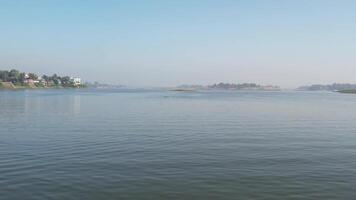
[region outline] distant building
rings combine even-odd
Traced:
[[[39,78],[35,79],[31,79],[28,73],[26,73],[24,77],[25,78],[24,83],[31,84],[36,84],[40,83],[40,79]]]
[[[38,79],[40,84],[44,86],[47,86],[47,81],[41,77],[41,78]]]
[[[73,85],[77,86],[82,84],[81,78],[77,77],[71,77],[70,80],[73,84]]]
[[[25,78],[24,83],[31,84],[35,83],[34,82],[34,80],[32,79],[26,79]]]
[[[55,85],[53,80],[50,80],[46,82],[46,86],[51,86]]]

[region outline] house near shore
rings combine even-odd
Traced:
[[[24,83],[31,84],[35,84],[40,83],[40,80],[28,79],[26,79],[25,78]]]
[[[25,78],[23,82],[27,84],[37,84],[41,83],[41,78],[34,79],[30,77],[30,75],[26,73],[24,76],[24,78]]]
[[[25,73],[14,69],[9,71],[7,70],[0,70],[0,82],[10,82],[16,86],[22,86],[27,87],[25,86],[36,87],[50,87],[54,86],[59,87],[81,87],[86,86],[82,83],[82,79],[80,77],[60,76],[56,75],[58,74],[54,74],[51,76],[43,75],[41,77],[34,73]]]
[[[34,84],[34,80],[32,79],[26,79],[25,78],[24,83],[29,84]]]
[[[81,78],[77,77],[71,77],[70,79],[71,83],[75,86],[78,86],[82,84]]]

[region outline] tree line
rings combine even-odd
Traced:
[[[31,79],[32,80],[38,80],[39,78],[38,74],[33,73],[29,73],[27,74],[18,70],[14,69],[10,70],[0,70],[0,82],[11,82],[14,84],[24,84],[27,80]],[[39,79],[45,83],[50,83],[56,85],[64,85],[64,86],[68,85],[68,86],[72,84],[71,79],[69,76],[59,76],[56,74],[51,75],[53,76],[44,75]]]

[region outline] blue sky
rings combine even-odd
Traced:
[[[0,69],[16,68],[26,71],[33,71],[39,73],[56,73],[80,76],[87,80],[141,86],[172,86],[182,84],[208,84],[218,82],[254,82],[262,84],[273,84],[285,87],[294,87],[310,83],[356,82],[356,1],[300,0],[241,1],[235,0],[226,1],[220,0],[179,0],[174,1],[160,0],[123,1],[97,0],[0,0]]]

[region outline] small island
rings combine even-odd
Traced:
[[[82,88],[87,86],[81,82],[81,78],[77,77],[65,76],[58,76],[56,73],[51,76],[45,75],[39,76],[34,73],[29,73],[21,72],[15,69],[10,70],[0,70],[0,89],[25,89],[48,88]]]

